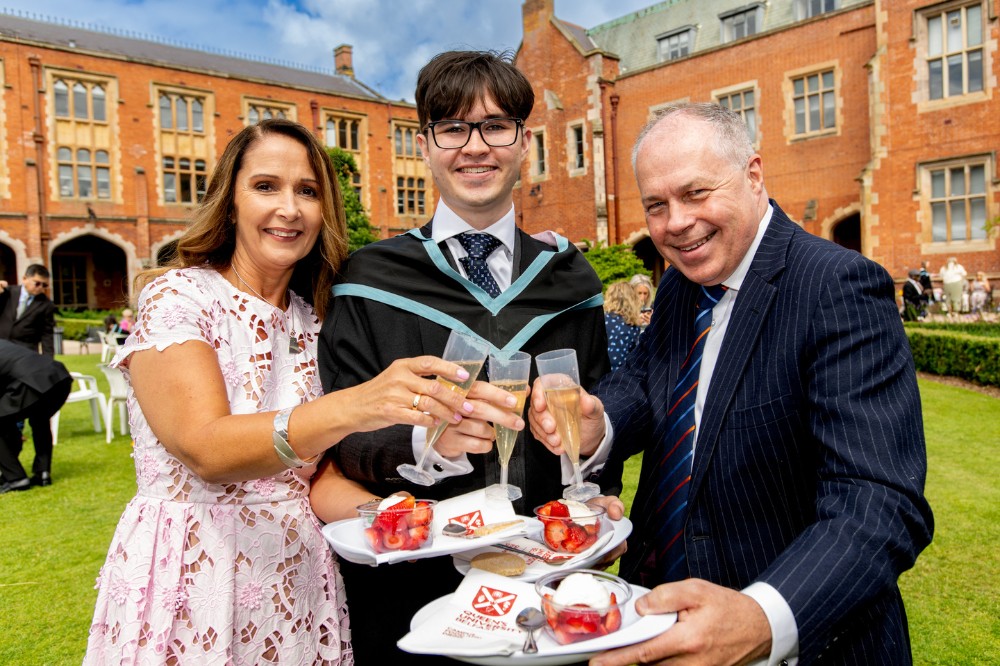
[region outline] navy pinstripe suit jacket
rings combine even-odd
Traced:
[[[893,282],[884,268],[856,253],[809,234],[791,222],[772,200],[774,214],[738,295],[713,375],[697,438],[684,539],[690,575],[735,589],[763,580],[781,593],[794,612],[799,634],[800,664],[908,664],[911,660],[907,623],[896,580],[930,541],[934,519],[923,495],[926,459],[920,402],[912,358],[895,303]],[[665,413],[680,365],[691,342],[696,286],[671,268],[659,285],[652,322],[625,367],[603,378],[594,391],[604,402],[615,429],[615,443],[602,482],[619,478],[625,458],[645,450],[639,486],[630,516],[636,526],[620,571],[633,581],[654,584],[647,561],[658,446],[667,428]]]

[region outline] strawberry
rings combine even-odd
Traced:
[[[566,535],[561,545],[563,550],[570,552],[579,552],[584,549],[588,536],[586,530],[578,524],[574,523],[569,523],[566,530]]]
[[[598,534],[599,530],[599,524],[596,522],[588,524],[582,525],[586,531],[588,535],[592,535],[596,538]]]
[[[610,633],[616,631],[621,627],[622,619],[621,611],[617,606],[616,595],[612,592],[610,595],[610,606],[608,611],[603,620],[603,626],[607,633]]]
[[[426,542],[430,535],[430,531],[428,525],[421,525],[409,529],[407,534],[408,540],[405,546],[405,550],[413,550],[417,549]]]
[[[380,552],[380,538],[379,531],[371,527],[364,530],[364,534],[368,541],[371,548],[376,552]]]
[[[410,515],[409,522],[412,527],[416,527],[429,525],[432,519],[432,511],[430,506],[427,502],[422,501],[416,502],[415,506]]]
[[[566,537],[567,532],[566,525],[559,520],[544,521],[544,538],[546,542],[552,549],[557,550],[562,549],[562,544]]]
[[[550,515],[554,517],[568,518],[570,515],[568,506],[560,501],[556,500],[547,503],[551,505],[551,511]]]
[[[400,518],[408,515],[415,505],[415,501],[412,495],[408,495],[398,502],[379,512],[375,522],[379,529],[388,532],[392,532],[396,531]]]
[[[393,532],[384,532],[382,535],[382,545],[385,550],[400,550],[406,545],[406,541],[403,535]]]

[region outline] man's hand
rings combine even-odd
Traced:
[[[450,458],[469,453],[481,454],[491,451],[495,435],[492,423],[499,423],[517,431],[522,430],[525,426],[525,421],[512,411],[517,405],[516,399],[513,395],[486,382],[476,381],[465,398],[473,407],[472,412],[463,414],[462,422],[450,424],[435,444],[434,449],[443,457]]]
[[[690,579],[685,581],[660,585],[636,601],[636,610],[641,615],[678,612],[678,622],[665,632],[645,642],[601,654],[590,660],[590,666],[625,666],[638,663],[642,664],[715,665],[741,665],[769,655],[771,647],[770,625],[762,609],[752,598],[737,591],[697,579]]]
[[[529,421],[532,434],[554,454],[561,455],[564,451],[561,439],[557,431],[555,419],[547,407],[540,379],[536,379],[532,389],[532,394],[529,411]],[[580,407],[581,415],[580,433],[581,437],[580,456],[590,456],[597,449],[605,434],[604,408],[602,402],[581,389]]]

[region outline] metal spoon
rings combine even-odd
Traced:
[[[535,639],[535,631],[545,625],[546,621],[545,615],[538,608],[528,607],[522,610],[517,616],[515,621],[518,627],[527,632],[527,634],[522,652],[526,654],[534,654],[538,652],[537,645]]]

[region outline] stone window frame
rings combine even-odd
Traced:
[[[45,67],[44,74],[45,101],[50,134],[53,139],[48,146],[48,163],[53,167],[48,169],[51,197],[53,201],[109,202],[121,200],[121,190],[118,177],[120,169],[119,140],[114,129],[117,125],[118,80],[115,76],[81,72],[55,67]],[[67,114],[56,114],[56,82],[63,82],[67,87]],[[76,106],[75,88],[83,86],[87,110],[83,116],[75,112]],[[100,88],[103,92],[103,117],[95,117],[94,90]],[[89,170],[90,192],[84,196],[80,194],[81,177],[85,169]],[[66,193],[62,183],[68,170],[73,191]],[[98,187],[102,181],[107,187]]]
[[[409,216],[424,217],[428,216],[427,195],[427,178],[418,176],[408,176],[396,175],[396,214],[400,216]]]
[[[530,129],[532,135],[530,143],[529,158],[530,179],[532,183],[541,181],[548,180],[549,176],[549,148],[546,139],[546,130],[544,126],[540,126]]]
[[[153,82],[151,90],[156,132],[157,176],[158,201],[165,206],[195,206],[203,200],[207,184],[208,175],[213,167],[214,155],[213,147],[214,139],[215,96],[210,90]],[[179,128],[178,115],[183,100],[184,126]],[[183,200],[179,194],[184,191],[191,192],[190,200]],[[170,109],[170,121],[165,123],[164,108]],[[171,187],[168,182],[170,175],[174,181]],[[196,102],[201,111],[196,113]],[[189,186],[183,187],[184,181]],[[200,126],[196,121],[200,118]]]
[[[915,86],[911,97],[920,113],[980,102],[990,99],[993,89],[997,87],[996,77],[993,71],[993,63],[997,55],[997,41],[990,38],[989,24],[996,22],[997,17],[992,8],[992,4],[981,0],[948,0],[914,10],[912,17],[912,31],[910,40],[914,53],[913,67]],[[981,49],[982,90],[970,91],[955,95],[944,94],[941,98],[931,98],[929,64],[929,20],[938,16],[942,16],[957,9],[962,10],[963,25],[967,9],[973,6],[980,6],[980,22],[983,33],[981,44],[973,46]],[[967,60],[963,60],[963,77],[967,75]],[[963,30],[963,45],[967,46],[967,32]],[[963,54],[970,49],[962,49]]]
[[[953,254],[982,251],[994,251],[996,243],[987,232],[980,238],[971,238],[973,231],[969,211],[969,199],[983,199],[985,204],[984,220],[989,220],[997,215],[996,194],[1000,185],[996,168],[996,152],[965,155],[919,162],[915,166],[916,187],[913,194],[918,204],[917,218],[920,225],[921,253],[926,254]],[[966,224],[967,238],[959,240],[933,240],[933,203],[948,203],[964,198],[966,202]],[[976,193],[967,193],[961,196],[953,194],[948,186],[944,197],[935,197],[932,184],[932,173],[945,171],[946,180],[950,180],[950,171],[958,167],[964,167],[965,179],[968,184],[969,167],[983,166],[985,192],[980,196]],[[951,234],[950,207],[946,207],[948,218],[945,229]]]
[[[584,175],[588,172],[587,149],[587,139],[586,124],[583,118],[566,123],[566,140],[567,172],[570,177],[579,177]]]
[[[415,159],[423,159],[416,139],[420,132],[419,126],[417,122],[409,123],[398,121],[393,121],[393,146],[394,156],[398,158]]]
[[[762,135],[760,105],[761,96],[758,81],[751,80],[712,91],[712,99],[717,103],[733,110],[731,106],[724,105],[722,100],[731,98],[737,95],[741,96],[741,108],[737,111],[746,122],[745,103],[745,93],[753,93],[753,112],[754,126],[752,134],[748,125],[748,134],[755,149],[759,149]]]
[[[248,96],[244,96],[241,101],[242,111],[242,116],[245,126],[256,124],[265,119],[272,118],[283,118],[297,123],[297,107],[295,103],[278,101],[271,99]]]
[[[827,61],[785,72],[782,85],[785,102],[785,117],[786,135],[790,143],[817,138],[841,135],[844,125],[842,92],[843,88],[843,74],[838,61]],[[804,132],[798,132],[796,122],[795,101],[797,97],[794,84],[797,80],[806,80],[803,96],[808,97],[808,77],[817,74],[820,78],[821,111],[822,107],[822,93],[827,90],[832,91],[834,102],[834,127],[822,127],[816,130],[808,129]],[[828,89],[822,87],[822,75],[833,72],[833,86]]]
[[[367,209],[366,197],[368,193],[368,165],[365,156],[367,154],[368,118],[367,114],[335,109],[323,108],[321,118],[323,144],[328,147],[338,147],[350,153],[354,158],[358,168],[358,172],[352,176],[352,185],[362,202],[363,206]],[[335,141],[331,143],[330,125],[331,121],[335,121]],[[346,139],[346,145],[341,145],[342,139]]]

